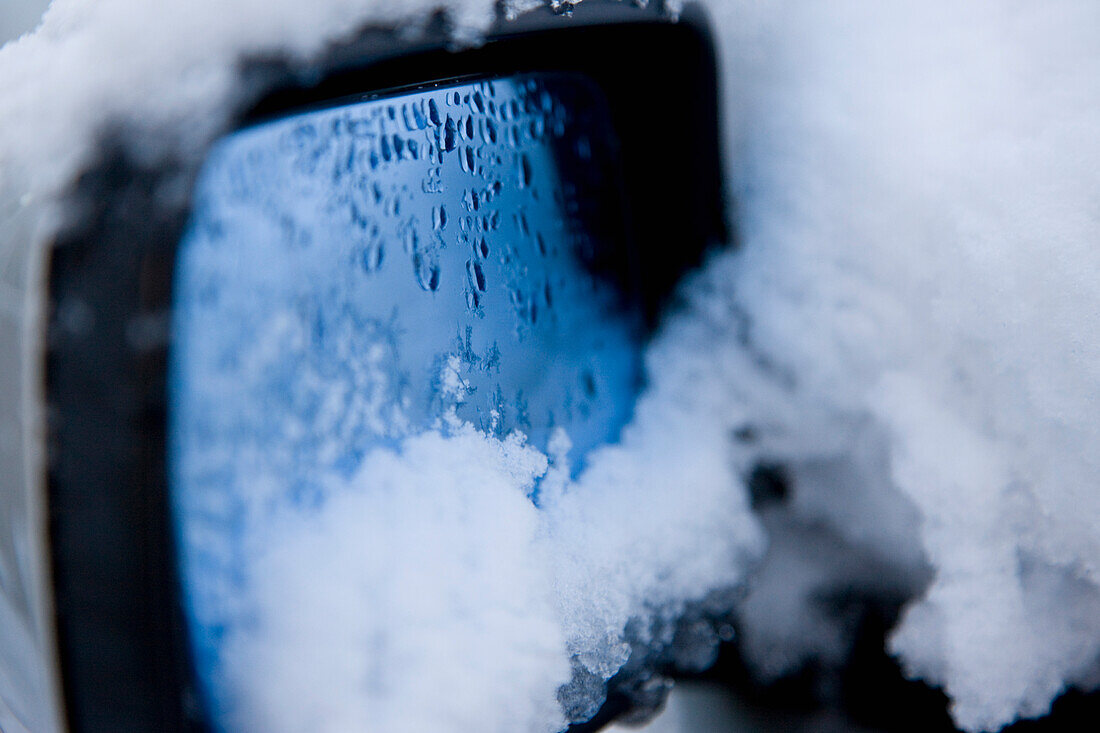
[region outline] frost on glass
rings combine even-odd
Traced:
[[[190,227],[180,246],[176,278],[172,395],[172,474],[189,616],[201,676],[216,700],[226,696],[219,688],[226,638],[248,624],[262,623],[266,610],[253,596],[255,543],[270,543],[273,523],[322,511],[335,484],[355,477],[374,448],[399,448],[402,440],[427,429],[454,430],[462,424],[501,441],[517,431],[534,447],[546,449],[554,429],[565,429],[573,448],[560,456],[578,470],[591,449],[616,438],[630,411],[639,376],[639,343],[621,273],[627,272],[611,132],[599,91],[581,77],[562,75],[529,75],[426,89],[297,114],[237,132],[214,149],[200,178]],[[538,480],[526,482],[527,502],[539,504]]]

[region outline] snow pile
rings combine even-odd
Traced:
[[[251,539],[247,607],[261,609],[252,622],[230,631],[221,646],[225,667],[219,674],[221,722],[227,729],[416,731],[425,730],[558,731],[570,717],[589,717],[604,699],[603,684],[627,661],[633,642],[666,647],[686,603],[700,600],[712,589],[738,585],[761,550],[762,539],[729,467],[720,420],[692,423],[697,432],[678,430],[669,446],[668,419],[681,428],[692,415],[660,396],[643,401],[641,417],[627,431],[622,445],[597,452],[577,483],[569,481],[568,440],[559,433],[549,458],[515,436],[499,441],[458,421],[404,440],[398,450],[374,450],[350,480],[332,479],[331,494],[316,513],[288,512]],[[542,505],[537,510],[527,495],[537,479],[542,479]]]
[[[228,666],[224,691],[232,711],[221,721],[229,730],[334,731],[514,730],[555,731],[564,726],[555,694],[571,675],[547,565],[541,553],[538,512],[524,493],[546,469],[545,456],[514,441],[497,441],[466,427],[445,438],[436,431],[406,440],[400,454],[379,450],[363,463],[356,477],[336,491],[314,517],[288,516],[258,540],[265,548],[251,564],[250,600],[262,611],[254,627],[232,636],[223,649]]]
[[[737,475],[760,461],[786,465],[794,482],[789,516],[768,521],[776,546],[742,611],[750,653],[764,674],[776,674],[809,653],[844,651],[803,599],[821,585],[886,585],[902,595],[927,586],[907,608],[890,646],[914,675],[945,686],[960,727],[993,730],[1022,715],[1039,715],[1066,684],[1095,684],[1100,664],[1100,294],[1100,5],[1086,0],[1041,3],[841,0],[833,3],[710,0],[726,71],[729,143],[743,249],[716,256],[684,292],[688,305],[669,319],[647,358],[652,384],[621,444],[599,451],[574,483],[555,457],[455,426],[407,440],[398,452],[374,454],[335,499],[262,560],[290,570],[285,586],[259,589],[275,612],[239,644],[248,721],[278,719],[288,729],[361,724],[366,707],[319,708],[308,692],[357,695],[390,730],[474,726],[500,730],[552,730],[563,721],[553,696],[572,677],[570,658],[601,680],[626,659],[628,622],[640,613],[666,619],[710,589],[742,580],[760,539]],[[187,3],[56,0],[40,31],[0,50],[0,194],[41,210],[43,239],[52,227],[49,208],[94,151],[95,134],[115,118],[171,131],[178,151],[196,156],[224,126],[240,54],[276,49],[307,56],[373,19],[399,20],[438,3],[197,1]],[[462,28],[485,26],[493,3],[476,0],[454,4]],[[538,477],[549,487],[541,512],[526,503],[525,488]],[[882,573],[839,573],[854,556],[888,569]],[[822,528],[824,541],[792,541],[809,526]],[[349,629],[371,655],[349,654]],[[349,562],[318,567],[308,559],[340,556]],[[776,607],[789,608],[799,623],[783,624]],[[414,718],[387,719],[386,704]],[[438,684],[456,694],[424,694]],[[372,480],[380,491],[355,491]],[[374,660],[391,660],[381,676]]]
[[[887,559],[913,569],[912,528],[934,572],[932,586],[908,607],[891,644],[913,674],[947,687],[956,721],[966,729],[996,728],[1019,716],[1040,714],[1066,683],[1087,683],[1100,655],[1100,411],[1100,289],[1095,281],[1100,270],[1100,84],[1100,10],[1095,3],[1064,1],[1042,4],[915,2],[885,4],[848,0],[837,3],[711,3],[727,54],[732,148],[744,251],[714,264],[707,280],[745,314],[748,354],[773,367],[770,381],[790,387],[752,392],[762,456],[792,464],[796,499],[819,506],[836,501],[824,523]],[[836,494],[836,476],[904,494],[920,516],[872,536],[851,490]]]

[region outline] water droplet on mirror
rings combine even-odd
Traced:
[[[367,245],[362,254],[360,260],[361,267],[365,272],[370,273],[377,271],[380,267],[384,258],[384,244],[380,241],[372,241]]]
[[[464,196],[463,201],[468,211],[474,212],[479,210],[480,206],[480,198],[477,192],[472,189],[467,189]]]
[[[486,282],[484,273],[480,262],[473,260],[469,260],[466,264],[469,281],[471,286],[478,291],[483,292],[486,290]]]
[[[416,252],[412,258],[418,284],[424,290],[430,292],[434,292],[438,289],[440,280],[440,269],[438,263],[428,253]]]
[[[441,144],[441,148],[446,152],[450,152],[454,150],[456,146],[456,130],[454,121],[448,116],[445,124]]]
[[[404,248],[407,253],[416,253],[420,252],[419,240],[419,236],[415,228],[408,225],[405,231],[403,240]]]
[[[519,156],[517,168],[518,187],[525,188],[530,185],[532,177],[531,165],[527,155],[524,153]]]
[[[483,133],[482,135],[483,139],[486,143],[495,144],[497,141],[497,129],[495,123],[491,120],[487,119],[483,121],[482,129]]]
[[[447,214],[444,205],[440,205],[433,208],[433,228],[437,231],[444,229],[447,223]]]

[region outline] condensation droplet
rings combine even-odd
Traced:
[[[531,165],[527,154],[521,154],[518,159],[517,172],[518,184],[520,188],[525,188],[529,186],[531,182],[532,174]]]
[[[413,262],[418,284],[424,290],[430,292],[434,292],[439,288],[440,274],[440,269],[438,263],[426,253],[416,252],[413,256]]]
[[[486,119],[482,127],[483,133],[482,137],[485,142],[493,144],[497,142],[497,129],[495,124],[492,120]]]
[[[368,273],[377,271],[380,267],[384,258],[384,244],[380,241],[372,241],[367,246],[361,255],[360,262],[363,270]]]
[[[480,262],[473,260],[468,260],[466,264],[468,276],[471,287],[483,293],[486,289],[486,282],[484,272]]]
[[[442,149],[446,152],[450,152],[454,150],[456,146],[456,131],[454,122],[449,116],[444,126],[443,137],[441,144]]]
[[[464,203],[468,211],[478,211],[480,207],[480,198],[477,192],[472,189],[467,189],[464,196]]]
[[[420,253],[419,236],[415,228],[411,226],[406,228],[403,241],[405,250],[408,253]]]
[[[444,229],[447,223],[447,215],[445,206],[441,205],[433,208],[433,228],[437,231]]]
[[[423,129],[427,126],[427,122],[422,112],[419,104],[413,103],[411,104],[404,104],[402,107],[402,114],[404,123],[407,129],[412,130],[418,130]]]

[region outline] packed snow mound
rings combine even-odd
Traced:
[[[755,400],[762,454],[800,466],[815,457],[855,457],[853,434],[884,440],[882,469],[868,477],[900,492],[917,509],[920,544],[934,572],[931,587],[908,608],[890,646],[914,675],[946,687],[957,723],[965,729],[996,729],[1020,715],[1039,715],[1066,684],[1084,682],[1100,656],[1100,419],[1100,286],[1100,175],[1100,7],[1070,0],[1043,4],[845,1],[836,3],[710,3],[726,57],[729,136],[744,249],[712,264],[707,280],[745,315],[748,347],[791,386]],[[828,480],[795,471],[796,496],[827,496]],[[879,553],[912,567],[900,529],[895,544],[876,542]],[[863,518],[834,510],[829,523],[851,536]]]
[[[539,529],[539,513],[524,493],[547,468],[546,457],[516,441],[497,441],[466,427],[447,437],[433,431],[406,441],[399,454],[380,450],[363,463],[357,476],[336,491],[315,516],[292,515],[270,525],[256,543],[263,549],[249,564],[254,580],[248,598],[261,611],[255,624],[225,641],[224,724],[228,730],[311,731],[421,731],[425,730],[556,731],[565,726],[555,693],[569,680],[570,669]]]
[[[1028,4],[847,0],[832,3],[708,0],[725,67],[727,140],[742,248],[717,255],[684,289],[685,308],[669,318],[647,357],[652,384],[621,444],[607,448],[537,512],[525,501],[525,485],[554,467],[530,448],[454,427],[369,459],[377,473],[352,480],[331,505],[287,533],[287,545],[264,560],[293,569],[289,588],[259,588],[278,610],[240,644],[241,656],[269,666],[270,676],[242,678],[251,721],[276,716],[292,730],[307,720],[284,706],[304,674],[291,651],[370,677],[370,659],[350,656],[324,629],[335,608],[296,606],[317,587],[348,605],[342,622],[368,639],[380,629],[412,671],[429,662],[420,644],[436,640],[457,699],[401,698],[410,680],[387,672],[372,700],[406,707],[437,731],[479,710],[499,714],[502,730],[552,730],[563,721],[553,696],[569,678],[571,657],[604,679],[626,654],[624,626],[640,609],[666,616],[715,586],[742,581],[761,542],[738,476],[760,460],[792,466],[794,512],[896,570],[900,587],[917,588],[926,563],[932,582],[908,607],[890,645],[913,675],[945,687],[961,728],[994,730],[1021,716],[1041,714],[1066,684],[1096,684],[1100,651],[1100,330],[1100,4],[1085,0]],[[57,206],[108,124],[130,124],[171,134],[132,138],[151,161],[166,153],[200,156],[226,123],[241,57],[273,50],[307,58],[369,22],[421,18],[438,2],[146,2],[56,0],[38,31],[0,49],[0,197],[33,214],[43,243],[60,221]],[[757,634],[762,668],[772,650],[812,650],[830,642],[827,630],[765,627],[768,614],[745,612],[747,635]],[[417,525],[401,520],[436,505],[412,458],[446,473],[459,491]],[[410,632],[432,609],[413,592],[442,597],[451,618],[468,622],[439,638]],[[418,532],[463,557],[405,555],[392,575],[370,550],[413,547]],[[450,2],[461,29],[484,28],[492,18],[492,1]],[[509,519],[467,536],[453,520],[474,511]],[[347,542],[348,564],[313,575],[305,557],[338,552]],[[356,532],[346,518],[360,513],[390,519],[373,538]],[[373,606],[351,585],[379,581],[392,607]],[[356,480],[408,487],[408,496],[355,492]],[[757,610],[785,585],[764,577],[754,590]],[[475,467],[456,460],[459,447],[483,458]],[[355,702],[332,725],[359,720]],[[481,589],[504,605],[478,607]],[[789,557],[799,559],[798,545],[778,540]],[[809,574],[839,574],[839,561]]]
[[[622,444],[594,454],[589,468],[575,481],[569,480],[568,439],[559,433],[549,456],[525,444],[520,435],[498,440],[458,420],[403,440],[398,450],[374,450],[351,479],[331,478],[330,495],[316,512],[288,511],[248,538],[252,551],[243,564],[251,578],[237,602],[253,620],[227,628],[217,678],[218,723],[226,729],[410,731],[432,730],[559,731],[574,717],[591,717],[606,695],[604,683],[626,663],[634,643],[669,647],[676,621],[689,603],[701,601],[712,589],[738,586],[762,550],[763,539],[728,463],[720,422],[695,423],[695,440],[683,427],[690,414],[656,396],[643,400],[643,414],[627,431]],[[543,482],[539,508],[528,498],[535,481]],[[679,428],[675,444],[669,446],[668,419]]]

